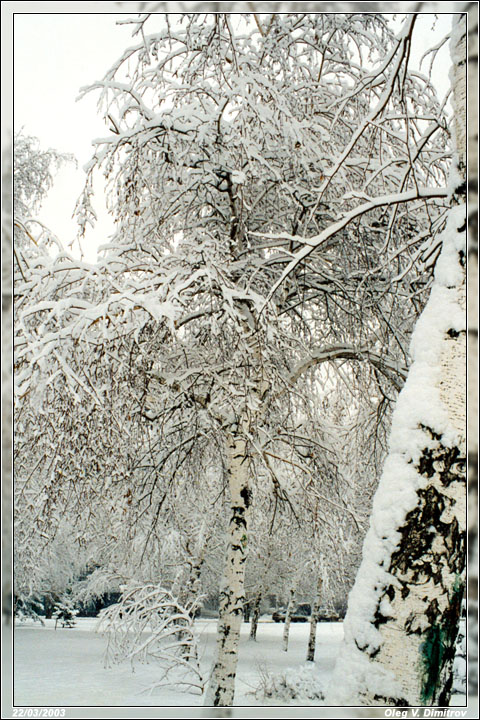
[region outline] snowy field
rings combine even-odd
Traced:
[[[47,621],[44,628],[38,623],[17,623],[14,634],[14,704],[25,706],[75,706],[79,705],[100,706],[189,706],[202,705],[202,697],[191,693],[181,693],[171,688],[157,688],[151,694],[147,691],[155,679],[155,665],[136,666],[133,673],[128,663],[110,668],[104,668],[105,639],[95,632],[96,619],[80,618],[73,629],[54,628],[54,621]],[[243,623],[240,647],[235,705],[248,706],[278,704],[278,700],[255,696],[255,690],[268,682],[270,676],[285,671],[290,681],[297,684],[298,671],[305,668],[315,686],[324,684],[332,670],[343,634],[342,623],[323,623],[318,626],[316,663],[305,663],[307,648],[309,624],[292,624],[288,653],[282,650],[283,625],[267,621],[259,623],[256,642],[249,639],[249,625]],[[213,659],[216,631],[216,620],[197,620],[202,669],[207,673]],[[317,701],[305,699],[299,687],[299,697],[290,704],[315,705]]]
[[[134,673],[128,663],[108,668],[104,667],[105,639],[96,632],[97,619],[79,618],[76,627],[70,629],[54,628],[54,620],[47,620],[45,627],[33,622],[17,623],[14,633],[14,704],[24,706],[89,706],[93,707],[124,706],[148,706],[189,707],[202,706],[201,695],[165,687],[148,690],[155,680],[156,668],[154,664],[136,666]],[[317,647],[315,663],[305,663],[309,628],[309,624],[292,624],[288,653],[282,650],[283,624],[274,623],[265,619],[259,623],[257,641],[249,640],[249,625],[243,623],[240,647],[235,705],[243,707],[256,706],[319,706],[322,702],[307,697],[303,688],[320,690],[328,683],[343,635],[342,623],[320,623],[317,630]],[[216,620],[197,620],[202,671],[207,673],[211,665],[215,646]],[[272,685],[272,679],[282,673],[297,692],[297,697],[289,701],[280,693],[268,698],[261,690]],[[465,697],[456,695],[451,705],[465,706]]]

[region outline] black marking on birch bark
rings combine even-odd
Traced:
[[[366,652],[369,645],[361,646],[360,645],[356,639],[354,639],[355,644],[358,649],[362,652]]]
[[[215,692],[214,701],[213,703],[215,707],[216,706],[220,705],[221,695],[222,689],[220,686],[218,686]]]
[[[478,454],[473,452],[468,452],[468,487],[469,499],[473,498],[474,506],[475,508],[477,505],[478,481],[477,471],[478,465]],[[470,519],[468,533],[468,545],[469,559],[473,562],[473,555],[477,534],[477,524]],[[471,573],[470,577],[478,575],[476,573]],[[470,597],[473,598],[473,595],[470,591]]]
[[[452,328],[451,328],[447,331],[447,335],[452,338],[457,338],[460,336],[460,332],[462,331],[458,331]]]
[[[407,635],[417,634],[420,635],[422,634],[422,630],[420,624],[419,626],[418,621],[417,612],[412,612],[408,617],[405,623],[405,630]]]
[[[461,455],[458,447],[449,448],[444,446],[440,443],[438,448],[425,448],[422,453],[418,466],[420,473],[426,477],[430,478],[437,474],[440,480],[445,487],[451,484],[452,482],[461,480],[464,473],[464,468],[465,458]],[[440,463],[444,466],[442,469],[437,468]]]
[[[442,585],[442,568],[447,564],[450,570],[458,574],[462,573],[464,562],[464,533],[460,531],[458,522],[455,518],[450,522],[444,523],[441,518],[444,512],[448,498],[440,494],[432,485],[418,491],[419,505],[407,515],[405,523],[401,529],[401,538],[398,549],[391,557],[391,568],[399,570],[402,575],[406,575],[411,578],[410,582],[419,582],[427,578],[433,578],[436,583]],[[443,538],[444,551],[433,551],[433,540],[439,537]],[[443,474],[445,485],[450,483],[448,471]],[[428,466],[430,459],[426,458],[426,469],[431,472]]]
[[[385,595],[391,600],[393,600],[395,596],[395,589],[393,585],[389,585],[386,589],[385,591]]]
[[[405,634],[421,636],[420,648],[422,665],[422,699],[425,704],[436,704],[436,700],[445,704],[451,694],[451,670],[455,654],[455,643],[461,610],[461,599],[463,595],[463,585],[460,579],[465,567],[465,534],[460,528],[458,520],[448,512],[455,502],[431,484],[417,491],[418,505],[406,515],[404,524],[399,530],[401,537],[397,550],[391,556],[389,570],[394,576],[399,585],[390,584],[378,598],[373,625],[378,628],[388,620],[380,610],[382,599],[387,596],[391,603],[398,594],[404,600],[415,586],[420,588],[426,580],[433,580],[438,590],[438,598],[444,597],[442,604],[426,595],[422,599],[423,613],[411,613],[405,622]],[[464,460],[457,447],[445,447],[440,441],[442,437],[427,427],[423,428],[437,444],[432,448],[425,448],[418,464],[418,470],[426,478],[434,478],[445,488],[456,482],[463,481]],[[356,643],[358,648],[374,658],[381,648],[362,648]],[[445,569],[450,578],[454,573],[456,580],[453,588],[445,585]],[[407,705],[402,699],[382,698],[398,706]]]
[[[421,646],[423,666],[422,699],[425,704],[448,704],[452,685],[452,670],[455,653],[455,643],[458,631],[458,624],[461,614],[461,607],[464,590],[463,582],[458,577],[447,606],[442,613],[436,601],[432,602],[426,613],[431,624],[425,634],[425,639]]]
[[[245,507],[247,509],[250,507],[252,494],[249,488],[245,487],[240,491],[240,495],[244,501]]]
[[[378,627],[382,624],[386,623],[392,618],[384,615],[377,609],[374,616],[374,621],[373,623],[374,627],[378,629]]]
[[[421,695],[424,704],[436,704],[436,700],[444,702],[450,697],[451,683],[447,680],[455,656],[455,643],[461,609],[461,598],[463,594],[463,585],[459,579],[465,567],[465,534],[460,528],[457,518],[447,512],[456,502],[431,484],[417,491],[418,505],[406,515],[405,523],[400,529],[401,537],[398,547],[391,557],[389,570],[400,583],[400,590],[392,585],[388,586],[378,600],[375,621],[376,628],[387,621],[379,609],[382,598],[386,596],[391,600],[398,592],[403,599],[409,592],[408,585],[420,587],[426,580],[432,580],[439,591],[436,597],[432,599],[427,594],[422,599],[423,613],[413,613],[405,620],[405,634],[410,635],[415,634],[421,637],[422,684]],[[435,478],[445,488],[463,479],[462,474],[464,460],[457,447],[449,448],[440,443],[440,436],[430,429],[424,428],[438,444],[432,448],[425,448],[418,463],[418,470],[426,478]],[[454,574],[457,579],[453,589],[445,584],[445,569],[450,577]]]
[[[392,706],[397,707],[409,707],[410,703],[406,700],[402,698],[394,698],[378,695],[374,695],[374,700],[382,703],[383,704]]]
[[[241,506],[232,506],[232,514],[231,523],[234,523],[238,526],[242,526],[246,528],[247,525],[245,515],[245,509]]]
[[[430,436],[432,439],[440,441],[442,439],[442,435],[440,432],[440,434],[436,432],[431,428],[427,426],[420,423],[419,425],[420,429]]]
[[[466,194],[467,188],[466,181],[464,181],[456,187],[454,191],[456,195],[460,195],[465,196]],[[462,226],[462,227],[457,229],[457,232],[464,232],[466,229],[466,221]]]
[[[450,673],[447,678],[445,685],[443,689],[439,695],[439,705],[448,707],[450,703],[450,700],[453,683],[453,673]]]

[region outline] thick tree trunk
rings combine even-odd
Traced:
[[[307,652],[307,662],[314,662],[316,643],[316,636],[317,624],[320,610],[322,587],[322,578],[319,576],[317,584],[317,589],[312,611],[310,622],[310,628]]]
[[[468,692],[470,697],[476,697],[478,693],[478,525],[477,521],[478,505],[478,7],[476,3],[465,3],[464,7],[468,9],[468,181],[469,232],[468,263],[468,335],[469,341],[468,356],[468,401],[469,405],[468,428],[468,518],[469,522],[468,533],[469,570],[468,577]]]
[[[256,637],[258,625],[258,621],[260,614],[260,607],[262,596],[262,592],[258,591],[256,595],[253,610],[251,622],[250,633],[250,639],[256,640]]]
[[[291,616],[293,611],[294,605],[295,595],[296,589],[296,585],[293,585],[290,590],[289,599],[286,612],[285,623],[283,635],[283,649],[286,653],[288,651],[289,635],[291,623]]]
[[[345,643],[338,660],[328,698],[328,703],[403,706],[449,705],[453,676],[452,670],[464,585],[466,513],[465,456],[466,337],[465,326],[465,242],[466,238],[465,187],[465,17],[455,16],[452,33],[454,108],[457,161],[452,177],[452,204],[443,238],[442,252],[437,262],[431,296],[419,320],[412,339],[412,366],[393,415],[389,454],[374,502],[370,527],[364,544],[363,559],[351,594],[345,624]]]
[[[231,505],[231,516],[229,528],[229,538],[224,571],[223,582],[220,595],[219,620],[217,634],[217,656],[205,698],[205,706],[229,706],[233,705],[239,638],[243,615],[245,565],[247,549],[248,515],[250,499],[247,443],[243,436],[231,433],[227,440],[228,468]]]

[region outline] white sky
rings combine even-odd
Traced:
[[[115,25],[117,19],[135,15],[137,4],[130,2],[128,12],[118,13],[118,4],[111,2],[3,2],[2,7],[2,29],[3,67],[13,64],[13,125],[16,131],[23,128],[24,134],[38,136],[42,149],[52,147],[59,151],[73,153],[80,167],[66,166],[59,172],[54,185],[42,208],[39,218],[67,244],[76,236],[76,225],[71,216],[83,184],[84,174],[82,168],[91,156],[93,138],[108,134],[102,120],[96,113],[96,97],[94,93],[76,103],[79,88],[98,80],[128,45],[133,44],[130,27]],[[439,15],[434,32],[431,28],[436,18],[430,14],[425,14],[417,20],[416,41],[412,61],[413,66],[426,49],[437,42],[451,28],[451,14]],[[99,217],[98,227],[91,231],[83,245],[86,259],[95,261],[96,247],[106,240],[113,226],[104,209],[100,183],[100,194],[93,203]],[[448,87],[449,53],[446,45],[436,62],[436,81],[444,93]],[[4,75],[2,96],[6,101],[7,115],[2,122],[2,131],[12,127],[12,120],[8,113],[8,86],[12,79]]]
[[[23,8],[13,18],[13,126],[16,131],[22,128],[25,134],[38,137],[42,149],[52,148],[75,155],[78,163],[78,169],[72,164],[64,165],[56,177],[54,186],[43,204],[39,218],[59,236],[65,245],[76,237],[77,226],[72,216],[75,203],[81,192],[85,175],[82,169],[92,155],[92,138],[108,135],[103,122],[96,112],[96,97],[94,93],[77,102],[80,87],[87,85],[101,77],[111,64],[131,42],[131,27],[115,25],[117,19],[127,15],[91,13],[101,5],[117,10],[115,3],[82,2],[79,14],[79,3],[10,3]],[[83,245],[86,259],[95,260],[96,247],[104,242],[113,229],[113,225],[104,208],[102,184],[98,182],[99,196],[93,204],[99,218],[96,229],[87,235],[87,240]],[[39,6],[48,6],[47,12],[38,13]],[[70,6],[75,12],[64,12]],[[54,12],[50,15],[50,5]]]

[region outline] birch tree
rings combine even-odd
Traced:
[[[330,693],[341,704],[359,700],[362,704],[411,705],[448,705],[452,688],[454,654],[464,588],[466,501],[465,474],[465,304],[466,217],[465,200],[466,144],[465,140],[466,38],[465,15],[454,16],[451,38],[453,105],[453,127],[456,149],[449,185],[450,209],[442,240],[442,250],[435,269],[435,280],[429,300],[417,324],[412,340],[412,363],[406,383],[399,396],[393,417],[389,453],[375,498],[371,523],[364,545],[363,560],[350,596],[345,626],[345,644],[333,682],[341,674],[342,684]]]
[[[245,598],[244,580],[253,492],[260,470],[275,498],[286,498],[276,463],[286,464],[308,477],[315,468],[315,452],[305,457],[305,447],[322,441],[318,429],[319,368],[327,385],[346,361],[361,376],[394,394],[402,387],[408,361],[406,341],[429,287],[428,264],[420,265],[426,238],[438,231],[444,220],[447,137],[442,108],[428,79],[407,72],[415,18],[408,18],[397,38],[381,15],[287,15],[234,19],[228,15],[184,15],[148,34],[151,20],[146,14],[131,22],[136,42],[89,91],[96,91],[110,135],[97,141],[77,213],[82,226],[94,221],[92,193],[94,171],[103,171],[110,184],[110,206],[118,227],[95,267],[63,255],[39,263],[26,278],[23,291],[31,300],[23,311],[17,358],[19,365],[18,391],[21,398],[51,391],[83,407],[82,416],[106,424],[110,411],[116,422],[107,428],[113,465],[99,464],[108,499],[121,498],[122,512],[133,503],[140,515],[153,522],[145,537],[153,542],[158,517],[188,458],[195,454],[204,469],[216,451],[219,481],[228,501],[228,537],[221,597],[217,657],[206,697],[207,705],[233,704],[239,632]],[[142,439],[153,442],[159,446],[148,472],[137,467]],[[134,432],[135,458],[118,438]]]
[[[322,589],[323,579],[319,573],[317,580],[315,596],[314,599],[310,621],[310,626],[307,653],[307,662],[312,662],[314,661],[316,645],[316,634],[318,619],[319,621],[320,604],[322,600]]]

